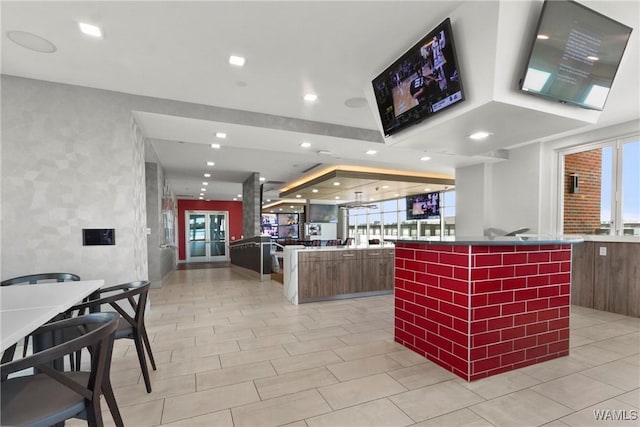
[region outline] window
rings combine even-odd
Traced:
[[[563,233],[568,234],[635,235],[640,235],[640,139],[636,136],[631,138],[618,139],[574,148],[561,152],[561,163],[563,171],[562,190],[561,228]]]

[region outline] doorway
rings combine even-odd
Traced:
[[[228,238],[228,212],[216,211],[189,211],[186,216],[186,248],[187,262],[216,262],[229,261]]]

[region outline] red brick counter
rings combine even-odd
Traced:
[[[503,243],[443,243],[397,241],[395,253],[395,341],[469,381],[493,375],[569,354],[569,327],[571,264],[571,244],[562,242],[557,244],[538,244],[531,242]]]

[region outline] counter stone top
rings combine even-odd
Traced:
[[[491,237],[481,236],[454,236],[442,238],[410,239],[400,239],[396,240],[396,244],[403,243],[408,243],[432,245],[450,244],[457,245],[494,245],[498,246],[503,245],[546,245],[569,244],[581,243],[585,240],[582,236],[574,235],[567,235],[559,236],[523,234],[524,235]]]

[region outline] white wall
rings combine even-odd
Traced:
[[[482,236],[485,228],[485,222],[487,198],[490,197],[491,187],[485,184],[485,175],[491,174],[488,170],[489,165],[481,164],[456,169],[456,235],[461,236]]]

